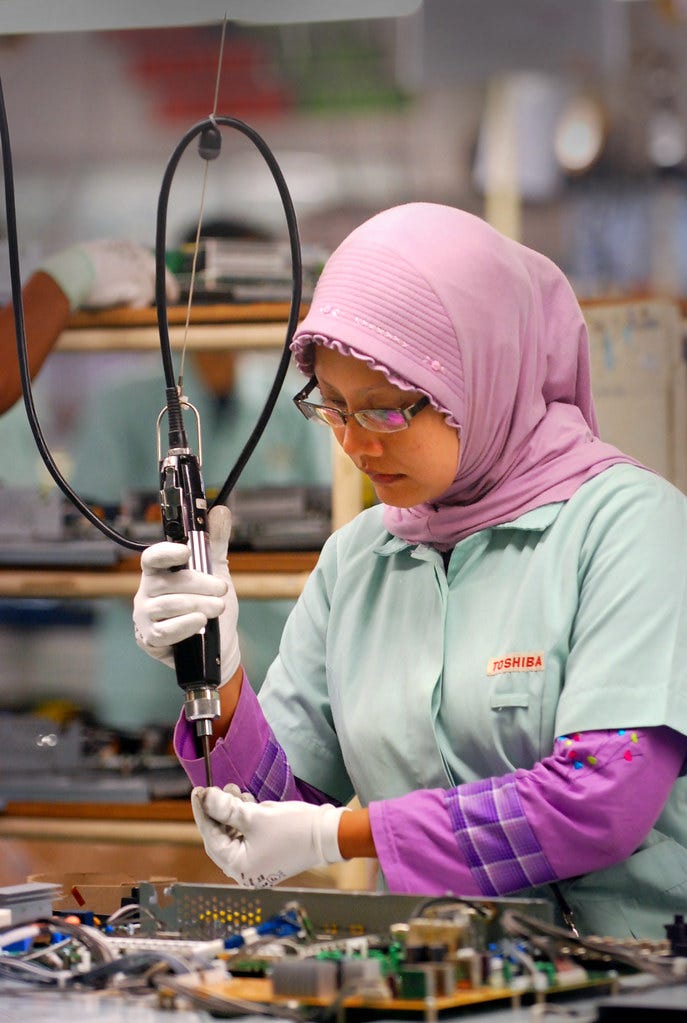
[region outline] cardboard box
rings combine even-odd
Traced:
[[[43,874],[33,875],[28,878],[28,882],[48,882],[60,885],[60,891],[54,900],[54,906],[57,911],[89,911],[101,916],[109,916],[129,901],[136,901],[133,891],[141,880],[145,880],[154,884],[158,883],[169,884],[175,883],[177,879],[169,877],[157,877],[133,879],[127,875],[88,873],[74,873],[66,874]]]

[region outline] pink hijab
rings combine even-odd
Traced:
[[[452,486],[436,501],[407,508],[384,507],[384,523],[393,535],[445,549],[482,528],[513,520],[530,509],[569,498],[586,481],[616,463],[634,461],[599,438],[591,390],[588,334],[581,309],[565,276],[548,258],[500,234],[480,218],[455,208],[426,203],[413,203],[386,210],[356,228],[330,257],[317,285],[309,311],[291,341],[297,365],[306,374],[313,372],[313,344],[321,343],[356,357],[383,371],[395,385],[424,392],[461,433],[460,465]]]

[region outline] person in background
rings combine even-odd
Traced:
[[[155,262],[152,252],[139,244],[125,240],[106,239],[81,243],[57,252],[46,260],[30,277],[22,289],[22,297],[30,374],[33,378],[39,371],[57,339],[66,326],[72,313],[79,309],[100,309],[118,305],[141,307],[152,304],[155,288]],[[11,302],[0,308],[0,353],[3,369],[0,379],[0,413],[4,413],[14,405],[22,394],[16,346],[14,310]],[[172,275],[167,275],[167,289],[169,302],[175,301],[180,290]]]
[[[158,493],[157,418],[166,401],[162,371],[148,368],[97,390],[78,424],[73,481],[76,490],[95,503],[118,505],[132,493]],[[278,361],[276,356],[238,354],[230,351],[190,351],[186,354],[183,391],[199,412],[202,435],[202,472],[208,496],[220,488],[253,429],[269,393]],[[130,601],[102,601],[97,612],[95,674],[93,680],[93,713],[99,723],[125,733],[137,733],[146,726],[173,726],[182,700],[181,690],[169,685],[168,669],[144,655],[132,640]],[[236,487],[325,485],[331,482],[331,441],[327,435],[313,432],[302,418],[293,416],[287,389],[298,374],[291,370],[268,424]],[[242,646],[253,684],[258,687],[277,651],[283,627],[293,602],[281,599],[244,601],[240,625]],[[195,425],[191,417],[186,424],[191,444],[195,441]]]
[[[118,504],[130,494],[157,492],[158,481],[156,422],[165,399],[162,369],[146,369],[98,389],[78,425],[73,480],[77,490],[106,505]],[[267,398],[278,365],[276,354],[240,354],[227,350],[190,350],[185,357],[183,390],[199,413],[202,433],[203,477],[208,495],[222,485],[256,423]],[[131,638],[131,612],[128,602],[104,601],[97,613],[95,674],[93,680],[93,711],[98,722],[119,732],[135,734],[150,725],[170,728],[177,719],[182,692],[170,686],[166,669],[143,655]],[[331,443],[329,437],[314,435],[305,422],[292,415],[286,382],[266,429],[236,486],[327,485],[331,482]],[[293,601],[272,599],[244,601],[240,626],[243,650],[253,684],[258,688],[277,650],[283,627]],[[205,220],[199,238],[270,243],[272,235],[246,220],[217,217]],[[182,244],[194,245],[198,231],[195,226],[182,234]],[[298,372],[290,369],[287,379],[293,384]],[[188,420],[189,439],[194,437],[194,424]]]
[[[154,301],[155,259],[151,249],[127,239],[102,239],[75,244],[52,254],[28,278],[22,290],[26,339],[35,404],[52,452],[66,475],[74,409],[82,395],[74,381],[74,370],[82,365],[81,356],[56,356],[45,365],[46,358],[74,312],[80,309],[103,309],[116,306],[145,307]],[[45,700],[58,700],[75,712],[89,696],[87,678],[91,660],[92,615],[82,602],[71,600],[16,600],[7,598],[0,600],[0,691],[3,708],[44,706]],[[11,302],[0,308],[0,351],[2,358],[0,384],[0,444],[5,455],[0,473],[0,487],[4,509],[11,509],[9,521],[5,518],[4,541],[11,535],[16,542],[19,526],[26,530],[21,542],[33,543],[35,529],[59,530],[60,506],[50,497],[57,489],[41,459],[22,403],[13,306]],[[168,301],[176,302],[180,293],[176,279],[168,273],[166,283]],[[88,369],[75,374],[83,385]],[[68,650],[68,658],[57,653]]]
[[[322,862],[375,856],[391,891],[489,898],[513,893],[546,898],[584,933],[661,939],[675,914],[687,913],[687,778],[682,774],[687,748],[687,597],[687,498],[676,488],[599,438],[591,390],[588,336],[581,309],[563,273],[546,257],[500,234],[477,216],[435,203],[412,203],[384,211],[353,231],[328,260],[291,347],[307,383],[294,400],[306,417],[329,426],[344,451],[371,480],[380,502],[331,535],[287,623],[278,653],[257,698],[246,680],[236,628],[237,603],[225,555],[230,525],[226,509],[213,508],[210,527],[217,578],[183,568],[187,555],[179,545],[160,543],[145,551],[133,613],[137,642],[151,656],[169,663],[171,646],[219,615],[222,638],[222,709],[211,755],[215,786],[208,788],[192,730],[180,718],[174,748],[193,783],[193,811],[209,857],[242,885],[271,885]],[[345,806],[356,792],[361,808]],[[250,803],[225,784],[252,795]]]

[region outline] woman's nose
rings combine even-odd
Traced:
[[[353,418],[349,418],[339,432],[338,438],[342,448],[350,458],[360,454],[378,455],[384,449],[380,435],[366,429],[358,424]]]

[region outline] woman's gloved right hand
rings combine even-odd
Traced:
[[[210,549],[213,575],[182,567],[175,571],[169,570],[187,564],[190,552],[186,544],[163,541],[148,548],[141,557],[141,582],[134,598],[133,615],[136,643],[149,655],[173,668],[173,645],[199,632],[211,618],[219,617],[221,652],[221,684],[227,683],[241,663],[237,628],[238,618],[238,602],[227,564],[227,551],[231,530],[231,513],[225,505],[216,505],[208,515]]]

